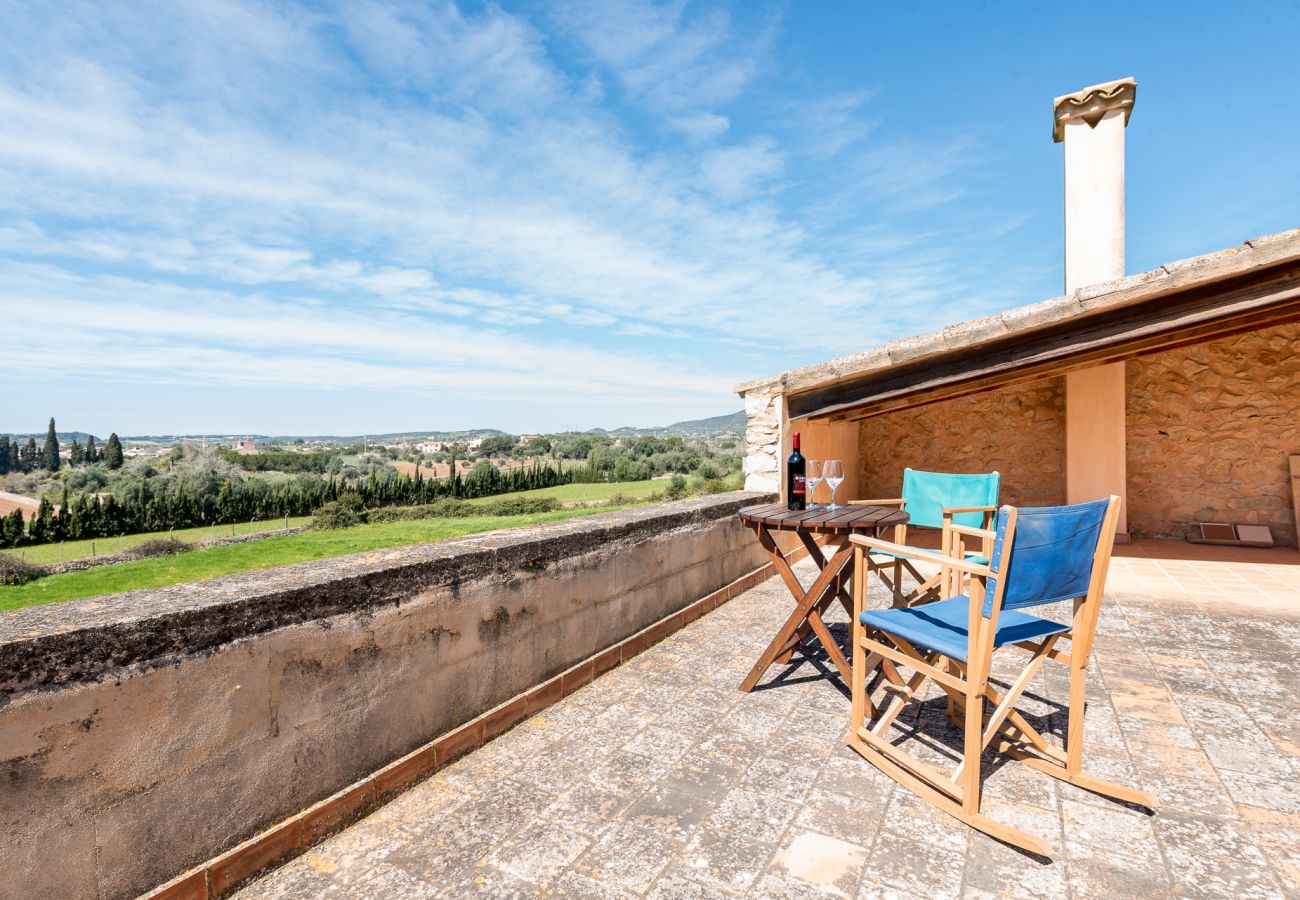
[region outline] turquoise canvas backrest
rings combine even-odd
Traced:
[[[904,470],[902,496],[906,501],[905,510],[909,516],[909,525],[942,529],[943,524],[942,509],[948,508],[997,505],[1000,487],[1000,474],[996,472],[989,474],[969,474],[926,472],[908,468]],[[953,520],[956,524],[978,528],[983,527],[984,518],[982,513],[957,514]]]

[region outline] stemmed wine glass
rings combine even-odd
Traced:
[[[823,481],[822,462],[817,460],[806,459],[805,481],[807,509],[813,510],[818,508],[814,501],[816,487]]]
[[[844,479],[843,467],[841,460],[826,460],[822,465],[822,479],[831,487],[832,493],[831,504],[826,508],[831,511],[843,508],[835,503],[836,491]]]

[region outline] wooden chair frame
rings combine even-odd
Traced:
[[[982,814],[980,755],[989,746],[1052,777],[1090,791],[1155,810],[1156,802],[1150,794],[1087,775],[1082,771],[1086,675],[1119,514],[1119,497],[1110,497],[1086,595],[1075,601],[1070,631],[1011,645],[1030,654],[1029,662],[1004,695],[989,680],[993,647],[1006,579],[996,579],[991,616],[982,616],[989,566],[972,564],[956,554],[940,560],[947,569],[965,576],[969,590],[967,662],[921,651],[902,638],[864,625],[860,619],[866,608],[869,551],[884,550],[921,559],[931,556],[900,545],[864,536],[853,535],[855,558],[851,721],[846,743],[868,761],[929,804],[999,840],[1046,858],[1050,852],[1041,839]],[[934,681],[949,697],[949,714],[964,730],[962,759],[951,773],[909,756],[885,737],[890,726],[927,681]],[[1050,660],[1070,667],[1068,727],[1064,750],[1053,745],[1013,707],[1043,663]],[[896,694],[882,710],[875,709],[866,689],[877,668],[882,672],[886,689]],[[955,535],[991,541],[992,532],[955,525]],[[1016,510],[1010,509],[1004,542],[1010,554],[1016,526]],[[905,681],[898,671],[899,665],[916,673]],[[1071,641],[1068,651],[1056,647],[1062,638]],[[985,699],[995,706],[986,714]]]
[[[890,590],[895,607],[916,605],[961,593],[964,576],[961,571],[942,564],[944,558],[964,558],[964,551],[955,548],[955,536],[958,531],[969,532],[976,530],[954,523],[954,516],[966,513],[982,513],[984,529],[990,529],[997,507],[992,505],[943,508],[942,514],[943,521],[940,554],[912,554],[912,558],[922,561],[941,564],[938,574],[926,576],[916,569],[910,558],[884,557],[873,560],[871,569]],[[905,511],[907,501],[903,498],[848,500],[852,505],[894,505]],[[905,545],[908,526],[905,522],[895,527],[893,544]],[[918,587],[909,593],[903,589],[905,572],[918,582]],[[988,540],[984,555],[991,553],[992,543]]]

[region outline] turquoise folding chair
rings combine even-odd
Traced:
[[[978,474],[928,472],[905,468],[901,498],[849,501],[861,505],[897,505],[909,514],[909,523],[895,527],[894,543],[906,546],[908,526],[942,530],[941,547],[937,549],[910,547],[906,549],[935,557],[954,557],[951,528],[953,524],[969,527],[989,529],[997,507],[1000,487],[1000,473]],[[882,551],[872,561],[872,569],[891,590],[895,606],[908,606],[937,599],[941,592],[958,593],[961,574],[944,566],[937,574],[925,576],[914,567],[912,559],[928,559],[925,555],[919,557]],[[919,583],[915,591],[905,591],[903,581],[904,570]],[[984,553],[970,551],[965,557],[979,564],[987,564],[986,548]]]
[[[852,710],[847,743],[873,765],[931,805],[1004,842],[1046,857],[1049,848],[1039,839],[981,813],[980,753],[990,746],[1046,774],[1084,789],[1155,810],[1151,795],[1082,773],[1085,678],[1119,514],[1119,497],[1104,500],[1064,507],[1000,509],[995,533],[954,525],[955,533],[994,541],[987,566],[958,558],[945,558],[942,563],[969,576],[970,592],[920,606],[871,610],[865,609],[867,554],[885,552],[918,559],[920,551],[865,536],[854,535],[855,557]],[[887,738],[888,728],[930,679],[948,695],[950,717],[963,728],[963,756],[952,773],[911,757]],[[1047,740],[1013,707],[1046,659],[1070,666],[1068,728],[1063,750]],[[1028,665],[1003,694],[988,678],[994,651],[1013,648],[1030,653]],[[1073,600],[1071,623],[1063,624],[1025,612],[1036,606]],[[895,696],[882,711],[874,708],[866,688],[878,668]],[[916,673],[904,682],[899,665]],[[1070,640],[1069,650],[1057,649],[1061,640]],[[995,705],[986,715],[985,698]]]

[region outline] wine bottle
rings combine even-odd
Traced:
[[[789,510],[804,510],[806,506],[806,482],[805,478],[806,462],[800,451],[800,433],[796,432],[793,436],[793,451],[787,460],[787,494]]]

